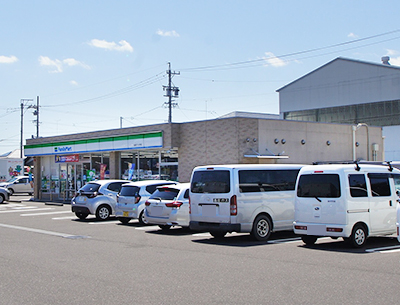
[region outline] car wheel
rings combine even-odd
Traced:
[[[99,206],[96,212],[96,218],[100,220],[106,220],[110,217],[111,213],[111,210],[109,206],[105,205],[100,205],[102,206]]]
[[[78,218],[82,220],[86,219],[88,215],[87,213],[77,212],[75,214]]]
[[[29,196],[30,196],[34,195],[33,194],[31,191],[29,194],[28,192]]]
[[[132,218],[123,217],[119,217],[118,220],[123,224],[128,224],[131,219]]]
[[[149,224],[148,223],[147,218],[146,220],[144,213],[144,209],[140,214],[138,219],[140,224],[145,225]]]
[[[2,194],[0,194],[0,204],[4,203],[5,199],[4,195]]]
[[[159,227],[160,227],[162,231],[166,231],[170,230],[171,226],[169,225],[159,225]]]
[[[12,195],[14,194],[14,190],[11,188],[8,189],[11,196]]]
[[[318,238],[315,236],[303,235],[301,238],[304,243],[309,246],[314,245]]]
[[[265,215],[259,215],[255,220],[253,226],[253,230],[252,228],[251,234],[254,239],[258,241],[266,241],[269,239],[271,232],[272,224],[270,218]]]
[[[364,246],[366,242],[367,238],[367,233],[366,228],[362,225],[358,224],[353,228],[352,233],[348,240],[350,244],[354,247],[359,248]]]
[[[214,238],[218,239],[222,239],[226,234],[226,232],[222,231],[211,231],[210,233]]]

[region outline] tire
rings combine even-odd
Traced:
[[[251,235],[255,240],[260,241],[266,241],[269,239],[271,232],[272,227],[272,223],[269,217],[265,215],[260,215],[258,216],[257,216],[253,224],[253,229],[252,227]]]
[[[143,225],[147,225],[148,223],[149,222],[145,219],[144,210],[140,213],[140,214],[138,219],[140,224]]]
[[[367,237],[368,235],[365,226],[358,224],[356,225],[355,225],[352,231],[352,233],[348,240],[351,246],[356,247],[354,248],[359,248],[363,247],[366,243]]]
[[[162,231],[166,231],[170,230],[171,226],[169,225],[159,225],[159,227],[160,227]]]
[[[2,194],[0,194],[0,204],[4,203],[5,199],[5,196]]]
[[[11,188],[7,189],[9,190],[11,196],[12,195],[14,194],[14,190]]]
[[[75,212],[75,214],[79,219],[83,220],[87,218],[88,214],[86,213],[79,212]]]
[[[305,235],[304,234],[301,238],[304,243],[309,246],[314,245],[318,238],[315,236]]]
[[[105,205],[100,205],[97,210],[96,213],[96,218],[99,220],[105,220],[109,219],[109,218],[111,214],[111,210],[109,206]]]
[[[222,239],[226,234],[226,232],[222,231],[211,231],[210,234],[216,239]]]
[[[132,218],[123,217],[119,217],[118,220],[123,224],[128,224],[131,219]]]

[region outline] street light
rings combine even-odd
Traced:
[[[352,126],[353,134],[353,143],[352,147],[353,151],[353,161],[356,161],[356,145],[355,134],[356,130],[357,130],[363,126],[366,127],[367,135],[367,160],[368,162],[370,158],[369,155],[369,145],[370,141],[369,132],[369,128],[367,124],[365,123],[359,123],[355,126]]]

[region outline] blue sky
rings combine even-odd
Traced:
[[[39,135],[43,137],[118,128],[122,120],[122,127],[138,126],[162,123],[168,121],[168,109],[163,106],[167,99],[164,95],[163,86],[169,84],[166,72],[170,61],[172,70],[181,73],[173,77],[173,85],[179,87],[180,95],[172,114],[172,122],[182,122],[212,119],[233,111],[279,113],[279,97],[276,90],[339,56],[360,60],[379,63],[382,56],[389,55],[391,65],[400,65],[400,28],[399,21],[400,1],[334,1],[288,0],[270,1],[252,0],[248,1],[204,0],[136,1],[132,0],[96,1],[76,0],[62,1],[38,0],[34,1],[2,0],[0,14],[0,154],[19,148],[20,142],[21,114],[20,107],[21,99],[34,99],[25,103],[23,120],[24,128],[24,139],[36,136],[34,109],[26,109],[39,98]]]

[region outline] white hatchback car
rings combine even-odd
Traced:
[[[117,197],[116,209],[115,214],[122,224],[127,224],[132,218],[137,218],[142,225],[148,223],[144,217],[144,210],[146,201],[156,189],[159,186],[171,184],[176,184],[178,183],[173,181],[159,180],[145,180],[141,181],[131,182],[123,185]]]
[[[32,185],[29,180],[29,176],[15,176],[6,182],[2,182],[0,183],[0,187],[4,187],[8,189],[11,196],[15,193],[27,193],[31,196],[33,194],[33,190]]]
[[[111,215],[115,214],[116,197],[122,185],[131,182],[127,180],[96,180],[88,183],[78,190],[77,194],[71,199],[71,206],[72,212],[74,212],[79,219],[85,219],[89,214],[96,215],[96,218],[100,220],[107,220]]]
[[[182,183],[182,184],[163,186],[157,188],[157,189],[146,202],[145,217],[149,224],[157,224],[163,230],[169,230],[171,226],[189,227],[189,193],[190,183]]]

